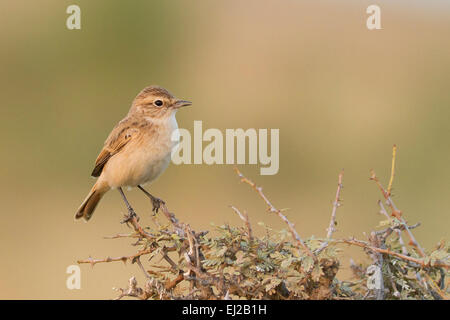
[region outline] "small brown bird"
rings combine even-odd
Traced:
[[[172,140],[172,133],[179,128],[175,116],[179,108],[191,105],[191,102],[177,99],[165,89],[157,86],[149,86],[141,91],[134,100],[127,116],[116,125],[106,140],[103,148],[97,158],[91,175],[98,178],[85,200],[76,212],[75,219],[83,218],[86,222],[90,219],[98,203],[107,191],[117,188],[126,204],[130,217],[136,215],[123,192],[122,187],[138,187],[152,200],[153,210],[157,212],[163,201],[147,192],[142,186],[156,179],[167,167],[170,161],[172,148],[176,145],[177,141]]]

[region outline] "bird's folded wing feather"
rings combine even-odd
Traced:
[[[95,166],[90,176],[99,177],[104,167],[111,157],[112,157],[121,151],[126,144],[137,137],[140,133],[138,126],[138,122],[134,121],[129,118],[125,118],[114,128],[106,140],[103,148],[97,158],[95,164]]]

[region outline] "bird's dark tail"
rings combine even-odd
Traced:
[[[99,202],[103,196],[110,188],[106,183],[101,183],[98,181],[92,188],[90,192],[77,211],[75,215],[76,220],[83,218],[87,222],[91,218],[94,211]]]

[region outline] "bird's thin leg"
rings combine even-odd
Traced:
[[[139,218],[129,203],[121,187],[118,187],[118,191],[119,191],[126,205],[128,210],[128,214],[122,222],[122,223],[126,223],[130,221],[133,217],[136,217],[137,220],[139,220]]]
[[[138,188],[142,191],[151,199],[153,207],[152,211],[156,213],[157,213],[161,205],[166,203],[162,200],[152,195],[143,188],[142,186],[138,185]]]

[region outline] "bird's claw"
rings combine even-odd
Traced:
[[[134,211],[133,209],[129,209],[128,214],[129,215],[125,215],[123,220],[121,221],[122,225],[123,223],[127,223],[131,221],[133,218],[134,217],[135,217],[137,222],[139,221],[139,217],[138,216]]]
[[[153,208],[152,211],[154,214],[158,213],[159,208],[160,210],[161,205],[165,205],[165,202],[158,198],[154,197],[151,199]]]

